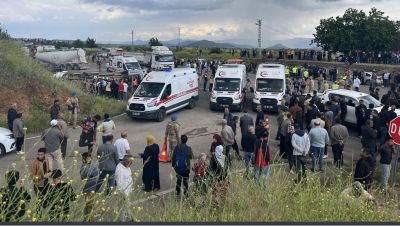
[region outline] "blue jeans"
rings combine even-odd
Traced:
[[[381,164],[381,183],[383,187],[385,192],[387,192],[388,188],[388,183],[390,175],[391,165],[389,164]]]
[[[251,152],[244,152],[245,167],[246,169],[246,177],[250,176],[249,175],[249,171],[251,163],[251,161],[253,157],[253,153]]]
[[[111,171],[101,171],[101,172],[98,179],[96,187],[96,192],[99,192],[101,187],[103,183],[106,178],[107,173],[108,175],[107,184],[106,195],[110,195],[111,191],[111,187],[114,186],[115,186],[115,180],[114,176],[115,172]]]
[[[255,170],[255,181],[256,183],[264,188],[267,188],[267,179],[269,175],[270,171],[270,167],[268,166],[266,167],[255,167],[254,172]]]
[[[317,157],[319,161],[319,168],[322,172],[323,168],[323,163],[324,147],[320,148],[321,147],[317,147],[311,146],[310,151],[311,151],[312,163],[312,170],[315,170],[316,165],[316,161]]]

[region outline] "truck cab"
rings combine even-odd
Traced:
[[[285,69],[284,65],[278,64],[260,64],[257,70],[255,83],[255,87],[253,100],[252,107],[253,111],[257,111],[256,110],[257,105],[261,105],[264,111],[277,111],[285,94],[286,88]]]
[[[245,65],[237,64],[224,64],[219,66],[216,72],[215,76],[215,80],[211,95],[210,102],[209,106],[210,110],[214,110],[223,109],[227,107],[230,109],[242,111],[244,107],[245,97],[245,93],[246,77],[247,77]]]
[[[151,69],[154,70],[162,70],[165,68],[174,68],[174,56],[172,51],[170,51],[168,47],[164,46],[153,46],[152,48],[151,61]]]

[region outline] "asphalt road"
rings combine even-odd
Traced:
[[[201,91],[200,94],[200,99],[195,108],[191,110],[187,109],[183,109],[177,112],[178,121],[181,126],[181,134],[187,134],[189,138],[188,143],[192,148],[196,157],[203,152],[208,154],[212,139],[213,133],[219,133],[221,128],[215,124],[217,120],[222,118],[223,112],[211,112],[209,109],[209,103],[210,93]],[[142,160],[137,156],[144,151],[146,144],[145,137],[150,134],[155,136],[161,148],[163,140],[166,125],[169,120],[169,117],[162,122],[157,122],[146,120],[133,120],[125,114],[113,118],[117,128],[114,132],[114,138],[120,137],[121,131],[127,131],[129,140],[133,154],[136,158],[132,166],[132,170],[138,172],[141,176]],[[0,159],[0,185],[4,186],[4,172],[14,167],[22,172],[28,168],[35,157],[37,149],[43,146],[43,143],[38,135],[30,134],[25,143],[25,155],[19,156],[14,153],[10,153]],[[79,168],[81,164],[81,157],[73,158],[73,147],[79,138],[81,132],[80,128],[74,130],[71,127],[67,156],[65,162],[66,168],[72,167],[76,169],[68,172],[68,177],[79,181]],[[345,146],[344,155],[344,163],[346,167],[351,169],[354,163],[358,158],[361,147],[360,140],[356,135],[354,128],[349,127],[351,137]],[[170,163],[160,163],[161,192],[174,187],[175,180],[175,176]],[[274,140],[277,129],[276,114],[269,114],[272,133],[270,141],[271,146],[275,154],[279,152],[278,141]],[[255,119],[255,113],[251,111],[251,100],[252,96],[248,96],[246,108]],[[329,148],[329,155],[328,162],[332,162],[332,155],[331,148]],[[140,175],[136,180],[136,185],[141,186]],[[79,147],[79,153],[82,153],[88,149]],[[362,87],[361,91],[368,92],[368,87]],[[242,112],[233,112],[234,115],[242,116]],[[237,140],[240,141],[240,129],[238,129]],[[387,92],[384,88],[380,90],[382,95]],[[248,76],[254,80],[254,73]],[[77,165],[73,166],[75,158]],[[98,137],[97,141],[101,141],[101,137]]]

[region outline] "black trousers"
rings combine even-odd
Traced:
[[[306,178],[306,160],[304,156],[302,155],[295,155],[295,161],[296,169],[298,177],[297,183],[298,182],[302,181],[301,180]]]
[[[365,121],[363,120],[357,120],[357,128],[358,136],[361,136],[361,129],[362,127],[365,123]]]
[[[22,147],[24,142],[24,137],[17,137],[16,140],[16,149],[18,152],[22,151]]]
[[[285,136],[281,135],[280,136],[280,155],[282,158],[286,158],[285,147]]]
[[[176,195],[179,196],[181,192],[182,182],[184,187],[183,189],[185,197],[186,196],[188,191],[188,184],[189,176],[189,172],[186,173],[181,175],[177,173],[177,177],[176,190]]]
[[[61,147],[62,157],[65,158],[66,156],[67,142],[68,138],[65,138],[64,136],[63,142],[62,140]]]
[[[213,83],[210,83],[208,89],[209,87],[209,92],[211,92],[213,87]]]

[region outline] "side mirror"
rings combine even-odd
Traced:
[[[250,87],[250,90],[253,94],[254,92],[254,91],[253,87]]]

